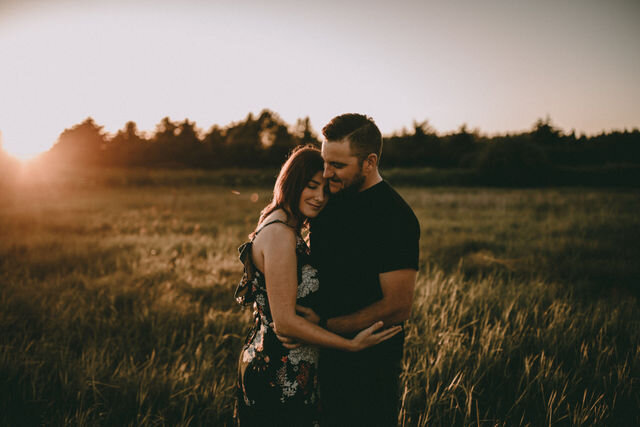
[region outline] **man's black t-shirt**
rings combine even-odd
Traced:
[[[318,313],[326,319],[352,313],[382,299],[382,293],[379,278],[380,273],[403,269],[418,269],[420,230],[418,220],[410,207],[386,181],[381,182],[363,191],[353,194],[332,196],[327,206],[311,224],[311,253],[320,273],[320,284]],[[342,360],[362,361],[380,357],[384,359],[402,357],[403,333],[371,349],[356,353],[348,353],[336,351],[325,351],[324,357],[337,357]]]
[[[327,206],[311,224],[311,253],[320,275],[319,305],[313,308],[325,318],[347,315],[374,303],[383,297],[378,274],[403,269],[418,269],[419,224],[410,206],[384,180],[366,190],[355,194],[332,196]],[[322,407],[322,424],[326,426],[364,425],[371,426],[393,426],[397,424],[397,410],[404,336],[403,331],[387,341],[362,351],[353,353],[321,348],[319,378]]]

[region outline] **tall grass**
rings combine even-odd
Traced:
[[[213,187],[202,184],[153,187],[39,184],[4,186],[0,198],[0,425],[225,425],[231,422],[236,359],[251,316],[230,298],[241,271],[236,249],[251,230],[270,193],[266,189]],[[400,425],[632,425],[640,423],[640,321],[637,298],[639,218],[640,201],[632,191],[609,192],[577,189],[513,190],[405,188],[401,190],[420,218],[422,228],[420,272],[405,347]]]
[[[579,301],[561,285],[539,281],[509,281],[491,274],[476,280],[468,280],[458,273],[448,275],[432,269],[421,276],[407,338],[404,365],[404,394],[400,419],[403,425],[586,425],[633,425],[638,423],[640,356],[640,326],[637,313],[637,301],[617,298],[589,302]]]

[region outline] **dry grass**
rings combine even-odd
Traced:
[[[236,249],[251,230],[270,192],[264,189],[199,186],[104,187],[93,185],[63,186],[43,183],[2,187],[0,199],[0,425],[223,425],[230,422],[237,355],[251,315],[234,304],[231,295],[241,272]],[[421,269],[405,349],[401,425],[470,425],[632,425],[640,423],[640,325],[637,296],[640,219],[636,218],[640,203],[635,192],[573,189],[549,190],[401,189],[422,222]]]

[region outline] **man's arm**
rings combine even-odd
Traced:
[[[326,325],[328,330],[341,334],[346,334],[359,331],[370,326],[377,321],[383,320],[385,328],[409,319],[411,310],[417,271],[412,269],[403,269],[378,274],[383,295],[382,299],[351,314],[328,319]]]

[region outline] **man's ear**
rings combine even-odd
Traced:
[[[363,170],[365,174],[369,174],[371,172],[376,169],[378,162],[378,158],[377,154],[373,153],[370,153],[365,159],[363,162]]]

